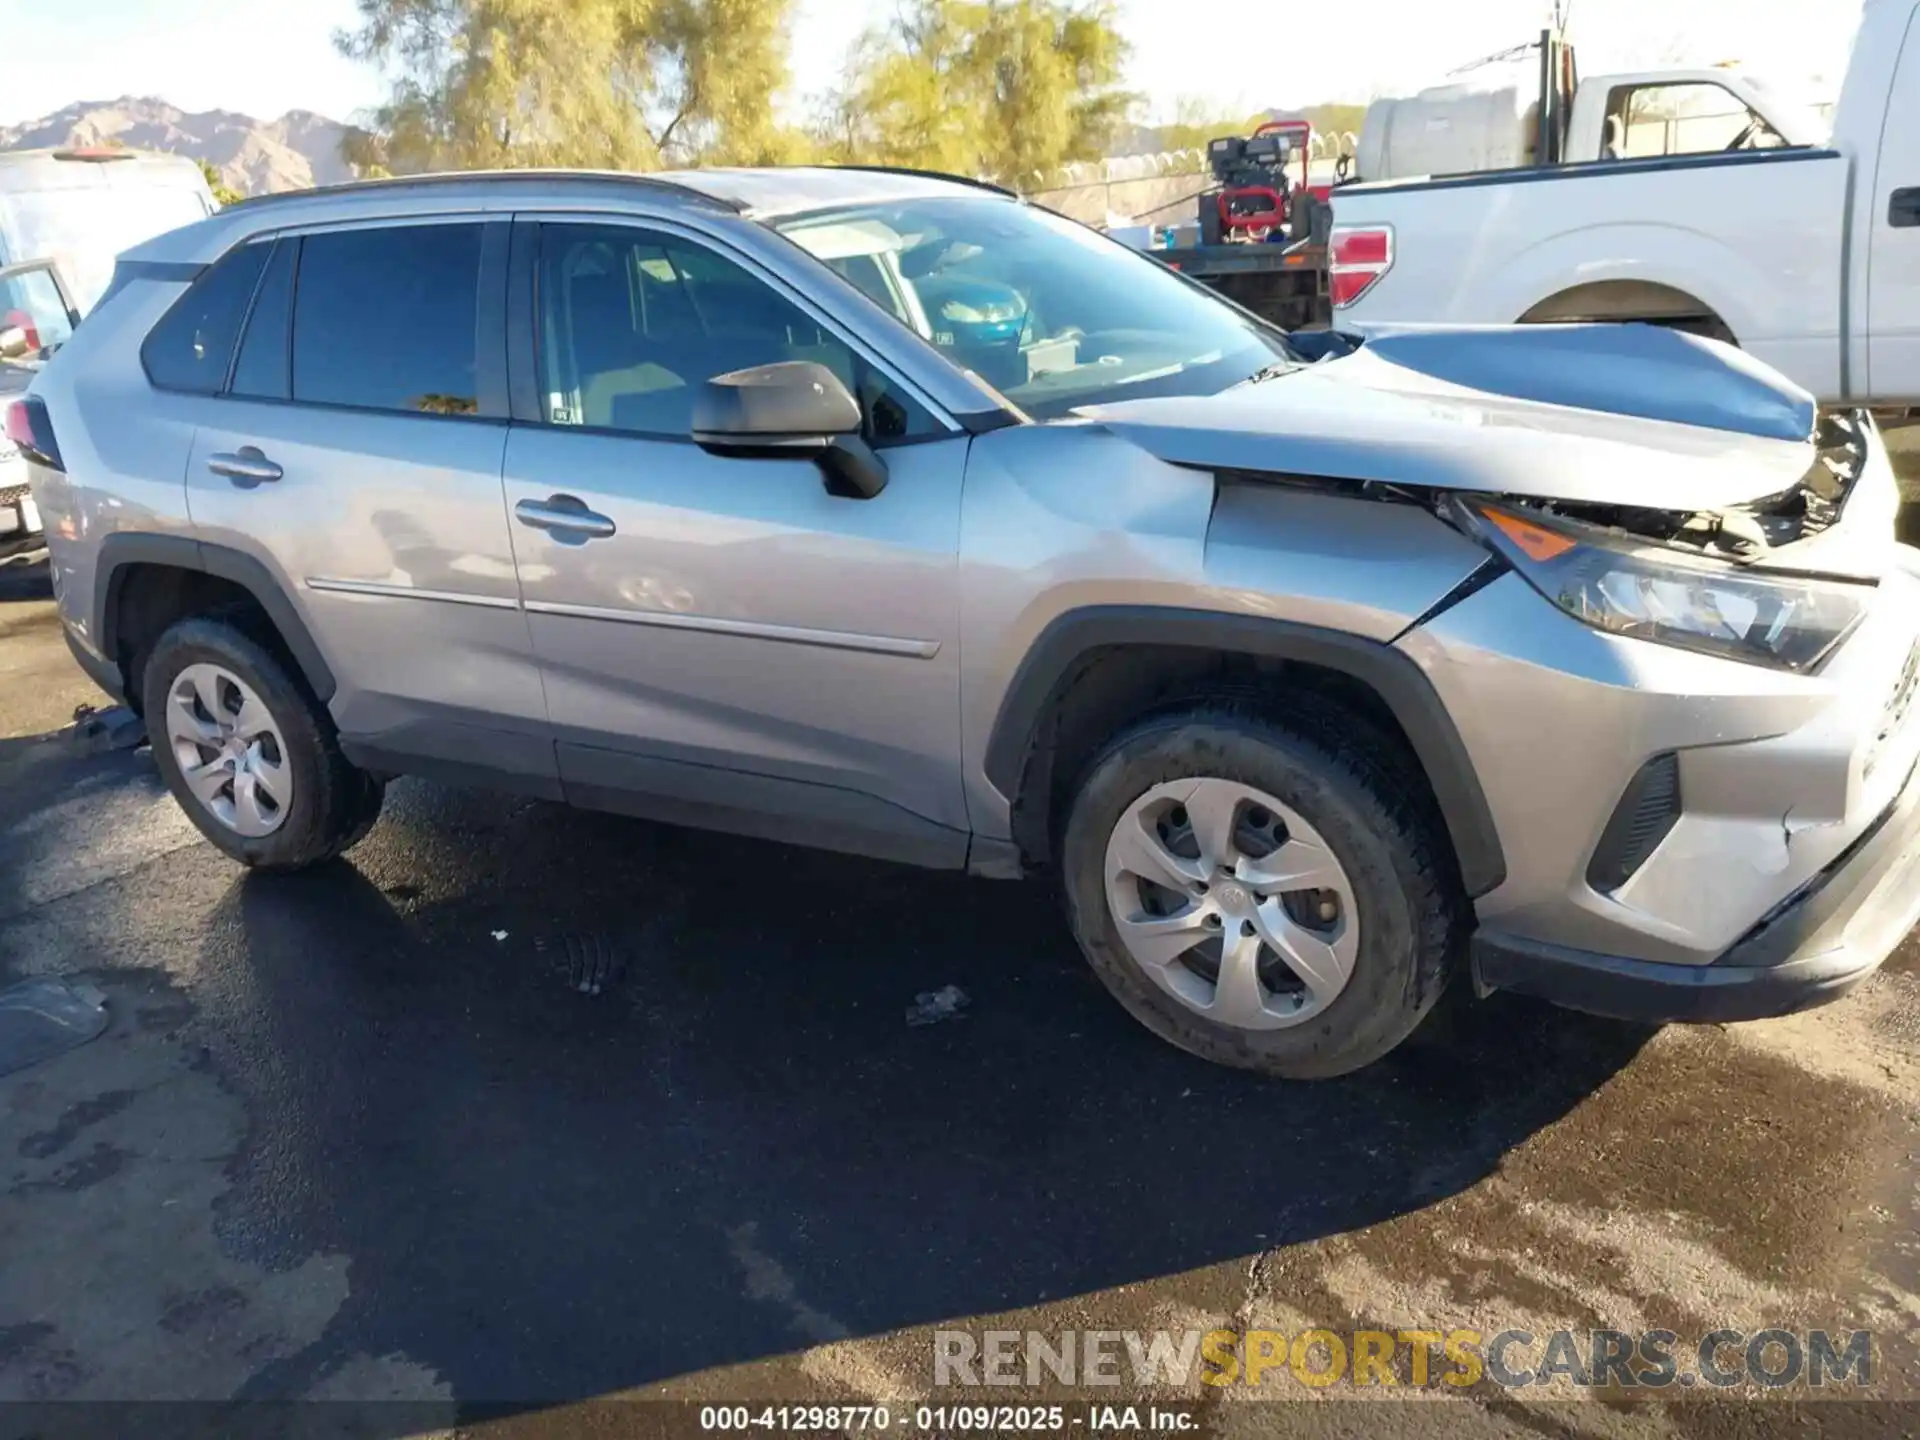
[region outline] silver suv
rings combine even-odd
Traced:
[[[1051,871],[1087,958],[1118,1000],[1155,1033],[1208,1059],[1304,1078],[1351,1071],[1404,1039],[1456,974],[1618,1017],[1733,1020],[1826,1001],[1870,972],[1920,912],[1915,786],[1920,570],[1891,537],[1896,488],[1870,420],[1834,415],[1730,348],[1644,326],[1286,337],[1146,257],[995,190],[908,172],[798,170],[625,177],[529,173],[384,182],[249,202],[129,252],[105,298],[8,421],[32,467],[68,637],[81,665],[145,714],[165,780],[208,838],[244,865],[285,870],[339,855],[373,825],[388,778],[411,773],[1000,878]]]

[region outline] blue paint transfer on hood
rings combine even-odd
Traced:
[[[1752,359],[1717,343],[1646,327],[1580,326],[1384,331],[1358,350],[1210,395],[1120,399],[1076,411],[1163,460],[1201,468],[1352,479],[1422,487],[1681,511],[1718,509],[1785,492],[1801,481],[1814,461],[1812,398]]]
[[[1734,347],[1709,339],[1646,324],[1496,327],[1373,327],[1367,331],[1368,350],[1393,364],[1464,388],[1542,403],[1705,427],[1776,440],[1805,441],[1814,433],[1815,398],[1781,374]]]

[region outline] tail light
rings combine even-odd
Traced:
[[[1345,308],[1354,304],[1391,270],[1394,262],[1394,235],[1390,226],[1335,227],[1331,233],[1329,277],[1331,299],[1334,308]]]
[[[55,437],[50,417],[43,402],[35,396],[12,401],[5,413],[5,432],[9,441],[21,451],[29,462],[64,472],[64,466]]]

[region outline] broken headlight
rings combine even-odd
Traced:
[[[1733,569],[1724,563],[1617,535],[1569,525],[1478,502],[1460,506],[1467,523],[1545,597],[1574,618],[1603,631],[1796,672],[1812,671],[1851,631],[1863,615],[1871,588],[1800,577]]]

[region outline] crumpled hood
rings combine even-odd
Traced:
[[[1168,462],[1198,467],[1350,479],[1567,501],[1690,511],[1721,509],[1790,490],[1813,463],[1814,399],[1782,376],[1728,345],[1656,327],[1593,325],[1379,329],[1354,353],[1210,396],[1151,398],[1087,407],[1077,411]]]

